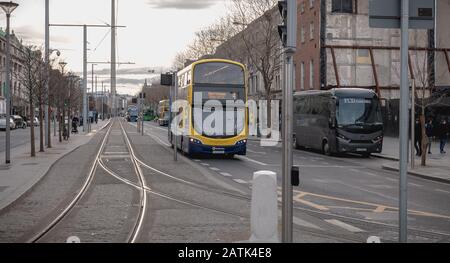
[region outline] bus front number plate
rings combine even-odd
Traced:
[[[359,148],[358,147],[357,152],[367,152],[367,149],[365,148]]]
[[[221,148],[213,148],[213,154],[224,154],[225,153],[225,149]]]

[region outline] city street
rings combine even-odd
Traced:
[[[20,129],[12,130],[11,133],[11,149],[30,143],[30,128],[28,127],[25,129]],[[39,145],[40,132],[39,127],[35,127],[35,141],[38,148]],[[5,137],[6,135],[5,131],[0,131],[0,141],[3,142],[5,141]],[[3,143],[0,143],[0,152],[4,152],[5,150],[5,146],[7,146]]]
[[[245,251],[230,250],[227,257],[213,250],[184,248],[177,254],[164,254],[165,262],[221,262],[219,256],[232,262],[273,261],[271,247],[252,244],[281,243],[293,254],[299,251],[283,244],[303,243],[450,243],[450,26],[450,1],[412,0],[389,1],[373,0],[251,0],[174,0],[34,1],[0,1],[0,171],[0,243],[177,243],[181,244],[204,243],[243,245]],[[33,126],[34,142],[29,127],[16,129],[39,117],[51,122],[50,127]],[[286,255],[273,250],[273,255]]]
[[[118,119],[95,136],[90,142],[58,161],[41,181],[25,195],[0,213],[0,242],[64,242],[73,235],[85,242],[232,242],[247,240],[250,235],[250,201],[253,171],[268,170],[277,172],[280,186],[280,164],[281,156],[279,147],[261,147],[257,141],[251,141],[248,150],[248,155],[229,159],[196,156],[192,159],[181,156],[177,163],[172,161],[172,152],[167,142],[167,129],[152,123],[146,123],[145,137],[138,134],[134,125]],[[327,157],[310,151],[295,151],[294,158],[301,171],[301,186],[294,189],[294,242],[365,242],[369,236],[379,236],[383,242],[396,242],[398,215],[398,174],[381,169],[381,159],[373,158],[367,159],[357,156]],[[450,209],[447,204],[450,193],[450,185],[428,181],[423,179],[409,178],[409,242],[450,242]]]

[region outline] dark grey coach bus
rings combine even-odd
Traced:
[[[294,96],[294,140],[296,148],[308,148],[320,150],[327,155],[338,153],[357,153],[367,157],[372,153],[379,153],[382,151],[383,139],[383,125],[380,101],[376,93],[370,90],[353,88],[340,88],[326,91],[315,91],[297,92]]]

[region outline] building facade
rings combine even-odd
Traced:
[[[27,106],[25,102],[25,94],[21,84],[18,77],[21,73],[23,69],[23,65],[24,61],[22,56],[24,47],[21,42],[14,33],[12,30],[11,37],[11,74],[11,85],[10,92],[12,100],[12,113],[14,114],[25,115]],[[6,81],[6,33],[0,28],[0,82],[1,86],[0,93],[0,115],[6,114],[6,101],[5,97]]]
[[[281,43],[279,39],[278,26],[281,22],[281,18],[277,7],[274,7],[262,16],[246,26],[243,30],[227,41],[221,44],[216,50],[214,57],[234,60],[246,65],[249,73],[248,76],[249,98],[256,100],[267,98],[269,89],[271,99],[277,99],[281,98],[281,65],[280,61],[281,47]],[[266,85],[271,85],[267,89]]]
[[[369,27],[369,0],[298,0],[298,51],[295,58],[297,82],[295,90],[324,89],[336,87],[356,87],[373,88],[384,98],[399,98],[398,88],[400,83],[400,29],[378,29]],[[432,34],[427,30],[410,30],[410,48],[411,68],[416,80],[418,75],[428,71],[428,52],[421,49],[434,48],[450,48],[448,28],[450,5],[448,0],[438,0],[437,5],[437,25],[436,34]],[[445,60],[445,54],[441,52],[435,52],[436,85],[449,85],[450,72]]]

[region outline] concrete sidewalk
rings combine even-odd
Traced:
[[[107,125],[109,121],[100,121],[96,124],[92,124],[92,133],[83,133],[81,128],[79,134],[75,135],[72,134],[69,141],[64,141],[60,143],[57,135],[52,138],[52,144],[53,148],[47,150],[43,153],[39,153],[39,144],[36,145],[37,149],[36,157],[30,157],[30,147],[29,143],[12,149],[11,154],[11,159],[12,163],[8,165],[4,164],[5,156],[4,152],[0,153],[0,210],[6,207],[19,198],[35,185],[48,172],[52,165],[64,156],[75,150],[79,147],[89,142],[93,135],[99,131]]]
[[[439,146],[439,142],[433,140],[431,150],[432,154],[427,156],[427,166],[422,168],[421,163],[421,157],[415,157],[415,169],[411,169],[411,164],[408,164],[409,170],[409,174],[415,176],[431,180],[450,184],[450,154],[440,154]],[[394,171],[399,171],[399,139],[391,137],[385,137],[384,139],[383,152],[380,154],[373,154],[373,156],[385,159],[391,161],[382,164],[383,169]]]

